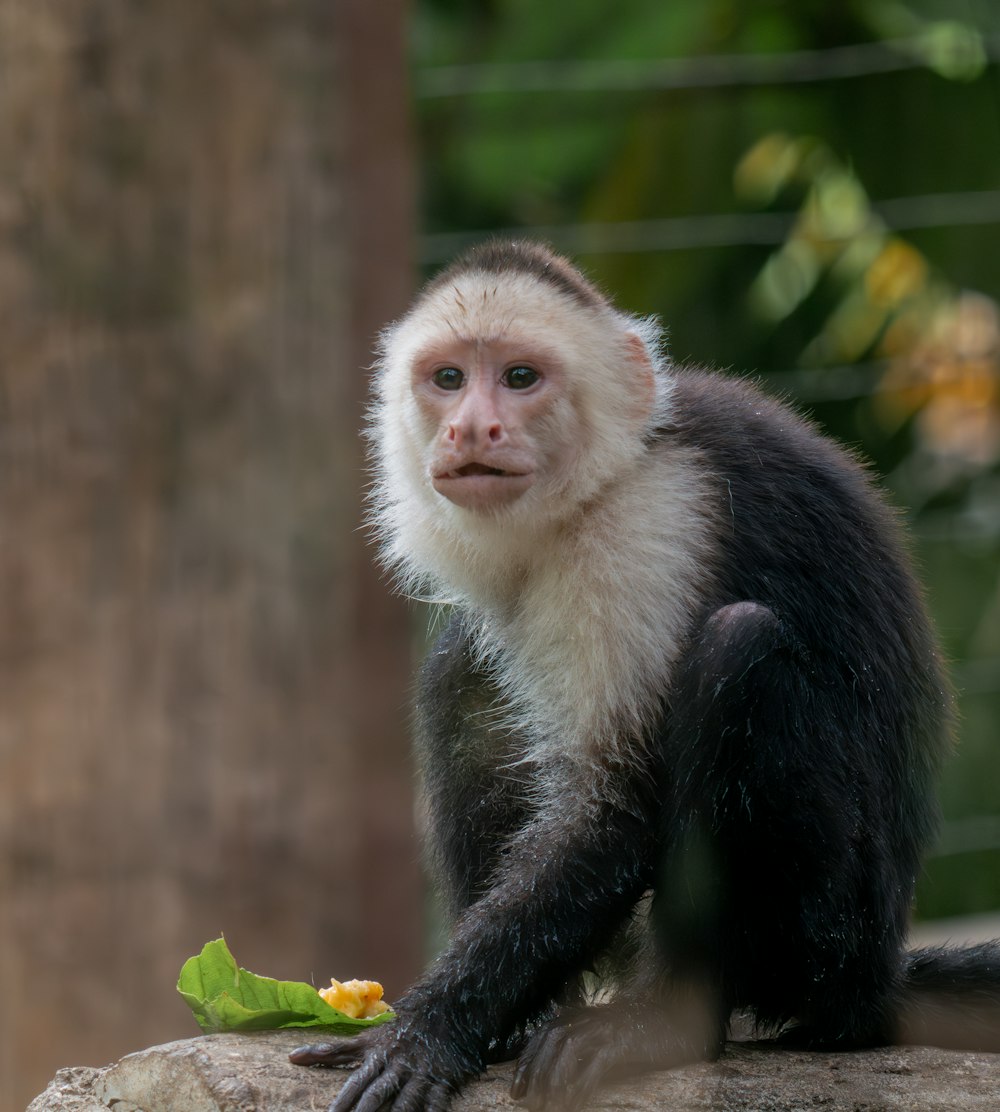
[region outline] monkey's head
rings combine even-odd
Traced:
[[[419,516],[419,529],[458,531],[466,538],[525,535],[569,518],[623,472],[641,463],[648,431],[661,415],[667,389],[659,363],[659,334],[655,324],[621,314],[578,270],[540,245],[521,243],[490,243],[463,256],[429,282],[406,315],[383,334],[371,433],[378,479],[374,517],[390,545],[412,546],[414,542],[397,534]]]

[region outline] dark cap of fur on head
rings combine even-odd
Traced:
[[[455,259],[429,282],[424,290],[424,294],[430,294],[463,275],[477,273],[500,276],[522,274],[544,282],[587,309],[598,309],[608,306],[608,301],[594,285],[586,279],[573,264],[544,245],[530,241],[493,239],[473,247]]]

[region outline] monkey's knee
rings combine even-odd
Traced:
[[[718,608],[705,619],[686,663],[687,683],[692,684],[696,696],[713,698],[736,683],[747,680],[751,672],[777,655],[794,649],[795,640],[780,619],[768,606],[752,601],[740,601]]]
[[[754,601],[745,600],[726,605],[712,612],[704,623],[701,636],[705,641],[722,649],[754,642],[767,642],[780,643],[786,639],[784,627],[774,612],[768,606]]]

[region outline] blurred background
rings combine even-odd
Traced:
[[[961,740],[941,787],[945,824],[918,888],[920,919],[992,912],[1000,900],[1000,0],[580,0],[559,10],[527,0],[289,1],[276,0],[72,0],[59,4],[0,0],[0,1108],[21,1109],[60,1065],[101,1064],[133,1049],[198,1032],[173,986],[182,961],[223,931],[239,962],[260,973],[296,979],[378,977],[392,998],[421,965],[431,938],[416,845],[406,729],[411,667],[422,635],[420,618],[386,595],[359,526],[365,469],[358,439],[373,334],[404,307],[417,282],[462,246],[498,229],[542,237],[574,255],[626,309],[666,320],[674,358],[756,376],[870,459],[905,516],[960,694]]]

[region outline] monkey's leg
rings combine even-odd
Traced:
[[[879,701],[887,697],[867,686],[851,663],[851,644],[817,639],[808,650],[768,608],[743,602],[712,614],[682,680],[690,692],[698,676],[694,721],[687,706],[674,725],[681,783],[692,787],[679,798],[679,814],[705,857],[706,883],[686,887],[700,893],[711,913],[686,925],[677,889],[662,892],[656,908],[658,930],[670,962],[719,975],[720,995],[735,1006],[750,1008],[761,1026],[773,1030],[792,1020],[804,1026],[813,1045],[848,1047],[886,1043],[891,1037],[913,876],[898,847],[908,845],[907,811],[913,800],[906,769],[899,766],[899,737],[893,734]]]

